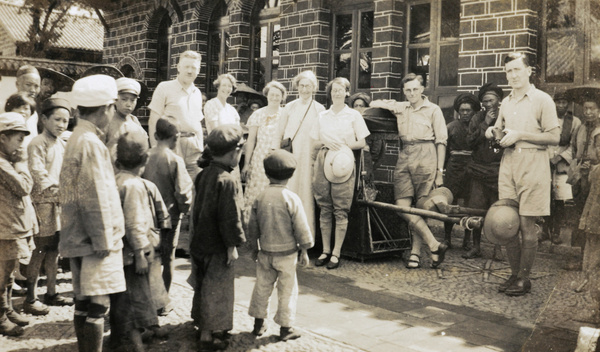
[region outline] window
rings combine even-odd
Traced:
[[[169,70],[170,62],[169,64],[170,52],[171,28],[171,19],[168,13],[165,13],[162,18],[159,24],[158,30],[157,53],[157,84],[163,81],[169,80]]]
[[[251,73],[250,77],[251,87],[260,92],[269,81],[276,80],[278,76],[279,58],[279,48],[281,36],[279,17],[280,11],[279,4],[279,0],[263,0],[257,2],[254,10],[252,32],[252,48]]]
[[[216,95],[216,89],[213,83],[220,74],[226,73],[228,69],[227,62],[227,55],[230,44],[228,29],[229,23],[229,17],[225,1],[221,0],[217,5],[213,11],[209,25],[208,47],[207,60],[207,90],[210,95]]]
[[[546,85],[555,87],[563,85],[582,84],[600,81],[600,0],[544,0],[544,10],[541,23],[544,35],[542,42],[542,55],[539,55],[542,68],[542,79]]]
[[[349,80],[353,91],[364,91],[368,92],[371,88],[372,60],[373,32],[373,25],[374,13],[372,9],[368,8],[358,8],[335,14],[333,26],[333,63],[332,78],[339,77],[344,77]]]
[[[425,92],[435,104],[439,104],[448,120],[453,116],[452,104],[458,84],[458,67],[460,16],[460,0],[432,0],[424,1],[409,1],[407,5],[407,25],[405,53],[405,73],[415,73],[423,76],[426,86]]]

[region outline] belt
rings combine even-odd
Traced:
[[[450,153],[450,155],[469,156],[472,155],[472,151],[468,150],[451,150]]]
[[[506,149],[509,150],[513,150],[518,153],[529,152],[531,153],[541,151],[545,151],[548,149],[544,148],[526,148],[514,147],[510,147]]]
[[[407,141],[401,140],[403,146],[419,144],[431,143],[435,142],[432,140],[417,140]]]
[[[184,138],[195,137],[196,135],[196,133],[194,132],[180,132],[180,137]]]

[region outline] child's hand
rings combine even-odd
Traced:
[[[300,259],[298,264],[302,267],[306,267],[308,265],[309,261],[307,250],[301,250]]]
[[[227,250],[227,265],[230,266],[238,259],[238,254],[237,247],[233,246],[235,247],[228,247]]]
[[[138,255],[136,252],[135,258],[136,274],[140,275],[147,274],[148,272],[148,260],[144,254],[143,251],[141,255]]]

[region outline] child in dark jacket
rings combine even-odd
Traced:
[[[278,295],[278,308],[274,320],[280,327],[280,339],[284,341],[299,338],[301,334],[292,327],[295,317],[298,288],[296,273],[296,266],[298,262],[298,251],[301,250],[300,265],[305,267],[309,262],[307,250],[315,244],[300,198],[285,186],[296,169],[296,161],[291,153],[281,149],[272,152],[264,160],[265,172],[271,184],[255,201],[250,214],[248,236],[254,257],[258,260],[256,281],[248,313],[255,318],[253,334],[260,336],[267,330],[263,320],[268,316],[269,299],[276,284]]]

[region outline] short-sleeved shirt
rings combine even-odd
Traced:
[[[206,118],[207,122],[217,122],[217,125],[222,125],[231,124],[240,125],[240,117],[237,111],[229,104],[223,105],[218,98],[213,98],[206,103],[204,109],[204,114]]]
[[[445,119],[442,112],[438,105],[431,103],[427,97],[423,96],[423,104],[415,110],[412,106],[410,102],[398,102],[394,100],[386,100],[382,101],[387,108],[393,111],[400,111],[396,113],[399,135],[403,142],[427,141],[431,141],[437,144],[447,145],[448,136]]]
[[[515,97],[513,92],[503,99],[500,109],[496,126],[505,129],[534,133],[544,133],[560,126],[557,115],[554,101],[548,94],[538,89],[532,84],[529,90],[524,96],[519,99]],[[517,148],[546,148],[544,146],[523,141],[518,141],[515,146]]]
[[[202,130],[201,121],[204,117],[202,111],[202,96],[200,90],[192,84],[187,90],[183,88],[177,79],[169,81],[160,82],[153,94],[152,99],[148,107],[160,116],[171,116],[177,119],[179,123],[180,132],[195,133],[202,139]]]
[[[346,105],[340,112],[336,113],[329,109],[320,113],[318,117],[317,122],[313,127],[310,134],[312,139],[318,140],[323,142],[332,141],[336,141],[347,145],[348,144],[366,138],[370,133],[362,116],[358,111],[350,108]]]

